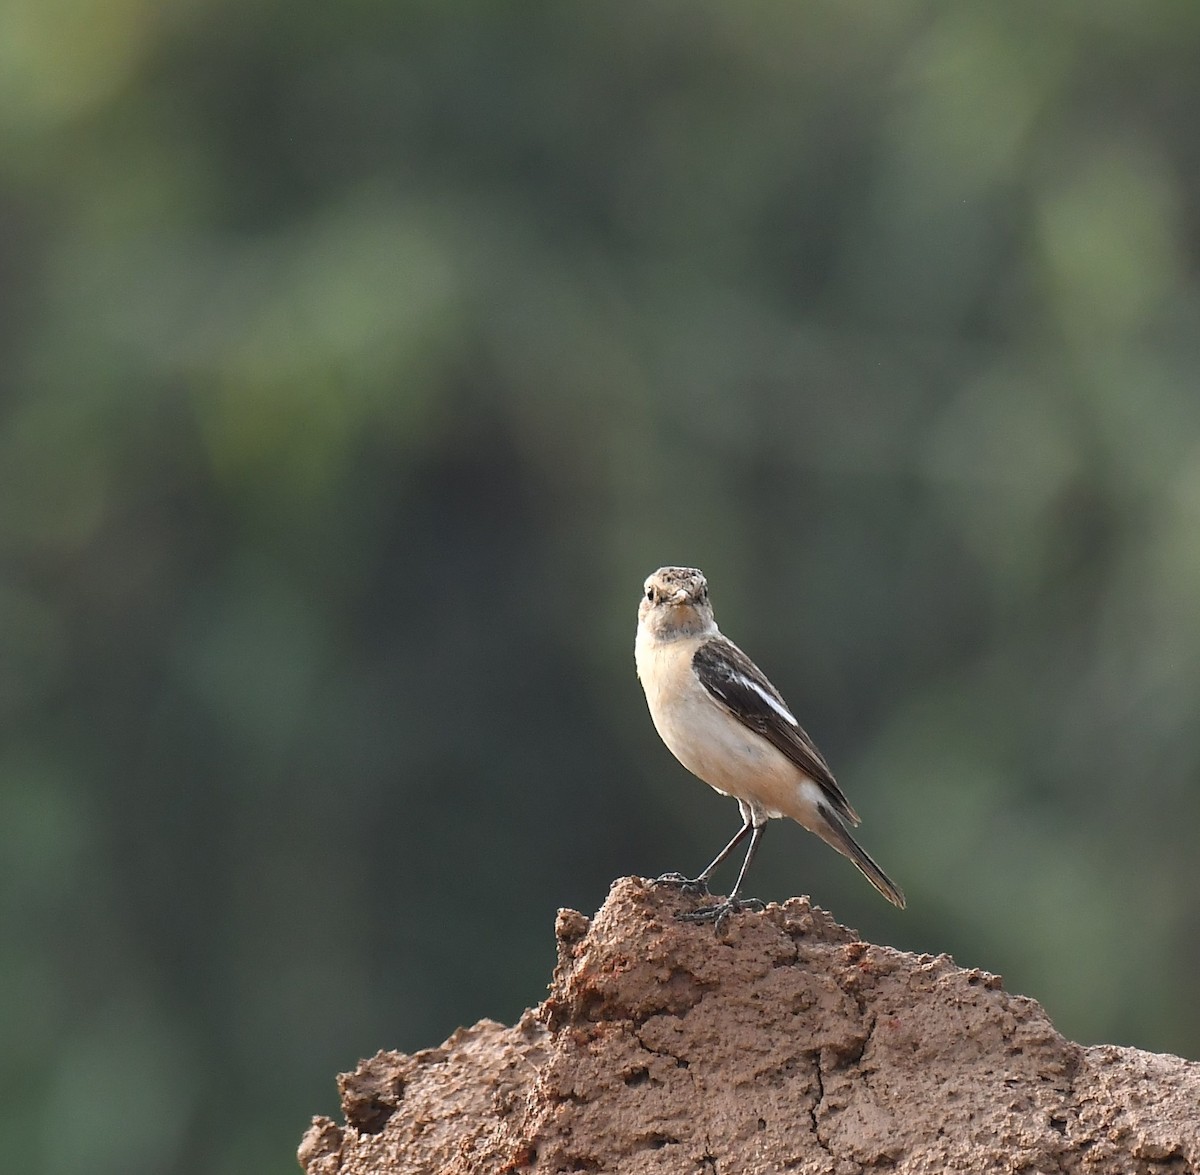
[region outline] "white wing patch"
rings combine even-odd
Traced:
[[[750,689],[761,698],[775,712],[784,720],[792,726],[799,726],[798,721],[783,704],[758,682],[754,679],[734,670],[730,675],[741,684]]]

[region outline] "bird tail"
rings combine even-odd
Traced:
[[[901,890],[855,840],[836,814],[820,803],[817,809],[823,818],[822,827],[814,830],[826,842],[849,859],[885,898],[901,909],[906,906],[906,898]]]

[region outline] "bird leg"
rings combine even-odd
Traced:
[[[679,920],[694,922],[713,922],[716,932],[720,933],[727,918],[732,914],[748,910],[760,911],[766,907],[760,899],[739,897],[744,878],[755,854],[766,824],[752,825],[748,822],[717,859],[701,877],[706,883],[708,874],[732,849],[744,836],[748,829],[752,830],[751,841],[734,887],[727,899],[714,905],[676,915]]]
[[[688,879],[678,872],[671,872],[663,875],[653,881],[652,885],[664,885],[676,887],[682,892],[705,896],[709,895],[708,881],[713,873],[752,829],[752,822],[747,818],[744,824],[731,840],[696,879]],[[738,882],[739,886],[746,867],[744,863]],[[751,854],[754,846],[752,841]]]

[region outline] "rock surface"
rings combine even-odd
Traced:
[[[947,957],[919,956],[868,944],[803,898],[734,918],[720,939],[711,926],[680,923],[673,916],[695,900],[627,877],[618,881],[594,920],[564,909],[557,923],[559,959],[548,998],[511,1028],[486,1020],[412,1056],[383,1051],[339,1079],[345,1125],[317,1117],[301,1144],[299,1158],[308,1175],[498,1175],[522,1172],[696,1173],[706,1175],[788,1172],[840,1175],[863,1172],[1078,1172],[1082,1175],[1194,1175],[1200,1165],[1200,1064],[1126,1048],[1083,1048],[1062,1038],[1036,1001],[1004,992],[998,976],[959,968]]]

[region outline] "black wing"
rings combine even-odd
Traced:
[[[856,826],[861,821],[838,786],[827,763],[812,741],[794,717],[778,692],[757,666],[735,645],[722,635],[701,643],[693,655],[693,668],[703,686],[720,704],[746,727],[765,738],[820,787],[837,813]]]

